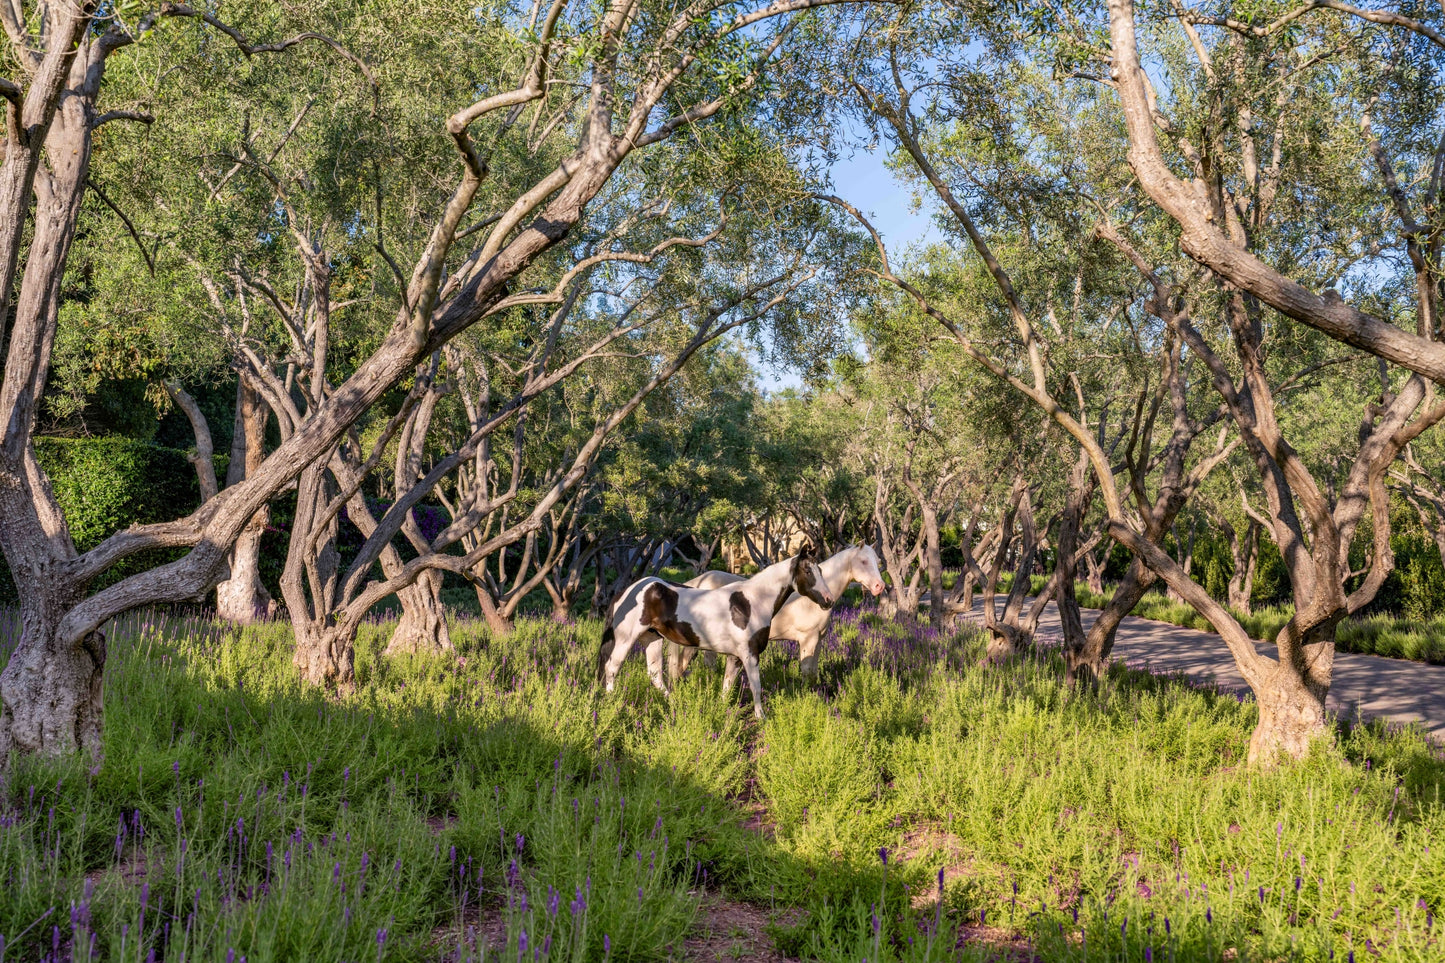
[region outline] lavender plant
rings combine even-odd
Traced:
[[[1441,751],[1413,729],[1374,724],[1339,730],[1335,746],[1302,763],[1264,774],[1241,768],[1255,708],[1236,696],[1116,667],[1093,691],[1068,688],[1053,651],[994,668],[979,665],[983,641],[844,608],[823,642],[817,679],[804,680],[786,643],[763,660],[772,713],[763,727],[719,694],[720,670],[700,667],[664,700],[637,666],[626,666],[616,699],[598,699],[592,674],[600,625],[524,622],[505,640],[458,620],[456,657],[379,659],[391,626],[373,622],[361,631],[356,696],[335,701],[301,685],[287,669],[290,634],[279,624],[235,629],[180,616],[141,616],[111,626],[105,763],[19,761],[0,779],[0,960],[572,960],[681,958],[716,900],[754,901],[784,912],[769,932],[780,950],[811,960],[927,961],[1032,954],[1047,960],[1347,959],[1428,960],[1440,951],[1436,913],[1445,897]],[[0,661],[14,642],[14,625],[0,615]]]

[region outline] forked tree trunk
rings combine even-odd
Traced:
[[[1002,523],[1000,541],[989,574],[984,603],[984,623],[991,636],[984,656],[987,663],[996,664],[1021,654],[1032,645],[1035,620],[1019,621],[1023,604],[1030,585],[1038,543],[1031,502],[1032,493],[1020,475],[1014,483],[1009,506]],[[1006,557],[1014,544],[1013,527],[1016,518],[1019,524],[1015,576],[1001,616],[997,613],[996,598],[998,578]]]
[[[514,623],[501,612],[488,588],[480,580],[474,579],[473,584],[478,600],[480,610],[493,636],[504,637],[510,635],[515,629]]]
[[[1089,552],[1084,556],[1085,568],[1085,581],[1090,592],[1095,595],[1101,595],[1105,592],[1104,575],[1110,551],[1111,544],[1106,541],[1100,548]]]
[[[293,660],[303,680],[312,684],[347,692],[354,686],[354,658],[349,641],[337,629],[333,613],[336,605],[340,557],[336,547],[338,520],[335,515],[319,528],[314,521],[337,491],[329,473],[323,466],[313,464],[301,473],[297,486],[298,494],[296,517],[286,567],[281,580],[281,587],[295,637]],[[298,539],[313,538],[320,531],[314,558],[309,559]]]
[[[570,620],[570,604],[553,578],[549,577],[543,580],[543,585],[549,596],[552,606],[551,617],[553,621],[564,622]]]
[[[93,109],[82,95],[62,98],[48,133],[41,122],[29,136],[44,138],[46,160],[36,178],[35,204],[31,207],[28,187],[16,197],[16,168],[27,163],[13,134],[3,172],[3,234],[17,238],[29,209],[33,232],[13,302],[4,388],[16,382],[19,394],[1,398],[10,422],[0,434],[0,541],[20,598],[21,639],[0,676],[0,768],[8,764],[11,753],[59,756],[82,750],[98,761],[102,751],[102,680],[106,645],[98,632],[78,644],[66,644],[59,635],[65,613],[84,598],[86,585],[74,583],[64,570],[76,557],[75,547],[48,480],[38,464],[30,437],[43,376],[26,376],[47,369],[56,329],[66,261],[83,199],[91,152],[88,112]],[[84,72],[84,62],[80,58],[58,67],[62,79],[69,68],[73,83]],[[13,277],[14,262],[0,267]]]
[[[345,695],[354,689],[354,651],[349,641],[330,620],[320,623],[307,620],[298,620],[293,623],[296,640],[293,661],[304,681]]]
[[[1332,635],[1330,640],[1304,646],[1305,659],[1315,661],[1308,671],[1284,662],[1263,683],[1253,687],[1260,717],[1250,739],[1248,757],[1249,764],[1271,765],[1281,754],[1294,759],[1304,758],[1314,742],[1327,733],[1326,699],[1332,675],[1334,644]]]
[[[1084,636],[1083,644],[1077,648],[1066,645],[1064,652],[1067,674],[1070,680],[1101,678],[1108,664],[1118,628],[1124,618],[1130,614],[1148,590],[1157,580],[1157,576],[1135,558],[1131,562],[1124,576],[1115,588],[1114,594]]]
[[[1245,535],[1241,540],[1228,520],[1221,520],[1220,524],[1230,544],[1233,569],[1227,588],[1228,605],[1245,616],[1251,614],[1251,601],[1253,585],[1258,560],[1260,524],[1251,518],[1247,524]]]

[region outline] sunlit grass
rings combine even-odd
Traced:
[[[1441,753],[1414,729],[1354,728],[1305,762],[1264,774],[1243,768],[1253,703],[1116,667],[1094,690],[1069,689],[1054,657],[987,669],[978,664],[982,640],[845,610],[825,639],[817,682],[800,678],[794,645],[774,645],[763,658],[768,721],[755,724],[742,696],[719,698],[720,670],[702,666],[666,701],[630,661],[612,698],[600,698],[593,681],[599,625],[523,622],[513,637],[492,640],[472,621],[454,625],[455,657],[382,661],[387,625],[367,625],[359,644],[357,695],[332,701],[296,682],[284,625],[224,630],[198,620],[139,618],[111,630],[105,764],[19,762],[0,787],[0,959],[231,960],[679,959],[708,901],[720,897],[800,910],[769,931],[783,952],[819,960],[989,958],[1002,938],[1033,946],[1044,959],[1103,961],[1328,958],[1434,959],[1440,951],[1435,913],[1445,898]],[[9,621],[0,623],[0,660],[16,640]]]

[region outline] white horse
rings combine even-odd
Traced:
[[[831,607],[818,604],[813,598],[801,596],[789,599],[771,623],[769,638],[791,640],[799,643],[802,673],[811,676],[816,672],[817,650],[821,636],[831,617]],[[863,545],[846,548],[820,563],[825,589],[833,599],[840,598],[849,585],[856,581],[875,597],[885,591],[877,555],[872,547]],[[718,571],[708,571],[687,582],[690,587],[717,589],[742,581],[744,576]],[[680,679],[697,653],[695,649],[671,646],[671,671],[674,682]],[[730,692],[738,677],[740,664],[729,658],[724,681],[724,693]]]
[[[654,685],[666,694],[670,691],[663,670],[663,646],[669,642],[689,648],[703,648],[730,656],[746,669],[758,720],[763,718],[758,657],[767,642],[772,621],[790,594],[796,592],[823,606],[831,606],[833,599],[810,545],[798,555],[770,566],[751,578],[712,590],[676,585],[655,577],[643,578],[628,588],[613,606],[605,628],[598,657],[598,678],[608,692],[613,691],[616,673],[635,643],[645,643],[649,675]]]

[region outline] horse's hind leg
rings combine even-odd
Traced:
[[[731,695],[737,683],[738,677],[742,668],[742,662],[735,655],[726,655],[726,667],[723,682],[722,692],[725,697]]]

